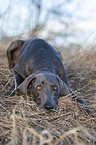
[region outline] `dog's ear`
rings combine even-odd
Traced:
[[[70,92],[68,86],[61,80],[60,93],[61,98],[62,96],[66,96],[66,95],[70,94]]]
[[[69,94],[70,94],[70,92],[68,86],[63,82],[59,76],[57,76],[57,78],[59,82],[60,88],[60,92],[59,97],[65,96]]]
[[[34,73],[32,74],[28,77],[17,87],[17,91],[24,94],[27,94],[27,90],[30,83],[35,77],[36,75]]]
[[[20,50],[25,41],[21,40],[16,40],[14,41],[10,44],[10,45],[7,50],[7,56],[9,65],[9,69],[13,68],[16,64],[17,62]]]

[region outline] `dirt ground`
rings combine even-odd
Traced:
[[[12,81],[12,71],[8,69],[8,65],[7,61],[6,52],[8,44],[0,46],[0,145],[6,145],[4,144],[11,145],[47,145],[47,144],[52,145],[96,145],[96,47],[89,50],[86,49],[83,53],[80,49],[76,52],[70,56],[65,57],[63,56],[65,66],[67,71],[69,83],[70,87],[75,91],[77,95],[83,98],[83,99],[92,110],[92,114],[88,115],[85,114],[82,109],[82,106],[76,102],[71,100],[68,96],[63,97],[58,100],[58,108],[54,111],[48,111],[40,109],[32,100],[33,99],[26,95],[24,96],[19,95],[11,96],[7,97],[5,94],[9,87]]]

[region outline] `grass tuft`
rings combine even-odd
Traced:
[[[96,50],[92,48],[92,49],[88,50],[84,50],[83,52],[78,49],[72,56],[68,56],[64,58],[64,62],[66,66],[69,82],[70,87],[75,91],[78,96],[82,97],[87,104],[89,108],[90,107],[94,116],[86,116],[83,111],[81,105],[76,102],[72,101],[68,96],[63,97],[58,100],[58,106],[56,111],[47,111],[39,108],[30,96],[24,95],[16,95],[12,97],[11,96],[7,97],[5,94],[9,87],[11,83],[12,77],[12,72],[8,68],[7,62],[5,54],[5,51],[0,52],[0,59],[1,57],[0,64],[0,106],[0,144],[3,145],[5,144],[10,145],[43,145],[47,144],[52,145],[79,145],[96,145],[96,117],[95,119],[96,113],[96,109],[95,111],[96,105]]]

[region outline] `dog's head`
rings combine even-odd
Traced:
[[[44,73],[33,74],[31,75],[27,78],[18,86],[18,90],[22,93],[27,93],[25,94],[29,93],[33,95],[34,99],[34,100],[37,104],[39,106],[42,108],[49,109],[55,109],[57,104],[58,98],[61,96],[69,94],[69,91],[65,83],[61,80],[59,76],[52,74],[54,73],[46,72],[42,72]]]

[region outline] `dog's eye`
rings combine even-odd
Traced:
[[[36,89],[41,90],[41,86],[39,84],[36,88]]]
[[[53,86],[53,90],[56,91],[58,90],[58,87],[57,86]]]

